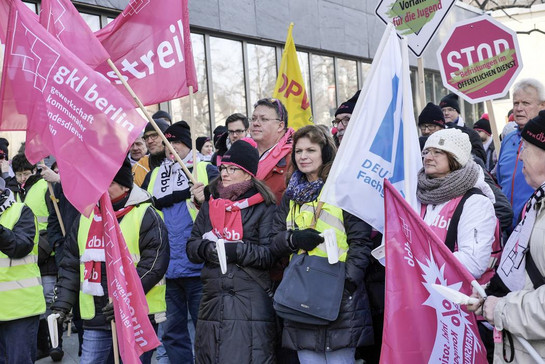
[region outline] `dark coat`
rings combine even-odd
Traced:
[[[275,313],[272,305],[272,301],[260,284],[245,271],[249,271],[267,287],[271,285],[268,269],[272,266],[274,258],[269,248],[270,239],[272,235],[272,222],[276,206],[262,203],[240,210],[243,227],[243,243],[237,243],[237,264],[229,263],[226,274],[222,274],[219,265],[207,260],[204,254],[205,247],[210,241],[202,238],[203,234],[212,230],[209,214],[209,205],[206,201],[202,206],[196,219],[191,236],[187,244],[187,253],[190,260],[195,263],[204,263],[201,275],[203,290],[195,337],[195,363],[275,363],[274,351],[276,340],[276,330]],[[241,197],[248,197],[258,191],[252,189],[251,192]]]
[[[21,259],[31,253],[34,246],[34,239],[36,231],[35,219],[30,207],[24,206],[21,211],[20,217],[11,230],[0,226],[0,251],[12,259]]]
[[[310,350],[318,352],[332,351],[344,348],[352,348],[373,343],[373,329],[368,297],[364,280],[366,271],[371,259],[370,254],[373,244],[371,240],[372,227],[355,216],[343,211],[344,226],[346,231],[349,248],[346,260],[346,280],[350,283],[345,285],[339,316],[337,320],[326,326],[309,325],[285,320],[282,337],[282,346],[294,350]],[[273,231],[278,232],[271,243],[271,250],[278,258],[292,253],[287,241],[286,220],[289,210],[289,198],[284,196],[274,218]]]
[[[150,206],[145,213],[140,227],[134,227],[139,229],[139,240],[140,260],[137,264],[136,269],[141,280],[145,294],[162,279],[167,270],[170,254],[168,242],[168,235],[164,223],[154,208]],[[56,296],[50,309],[68,312],[76,302],[80,291],[80,259],[77,238],[80,222],[78,218],[73,224],[71,231],[65,243],[64,255],[59,268],[59,274],[56,289]],[[104,329],[108,330],[112,327],[107,323],[101,309],[108,304],[108,289],[105,263],[101,263],[101,270],[102,286],[104,290],[104,296],[94,296],[95,310],[95,317],[89,320],[84,320],[84,327],[94,329]],[[134,187],[129,196],[129,202],[125,199],[118,204],[114,204],[114,211],[126,205],[136,205],[140,203],[149,201],[141,200],[134,204],[132,197],[138,187]],[[117,221],[122,222],[122,217]],[[146,192],[145,196],[150,197]]]

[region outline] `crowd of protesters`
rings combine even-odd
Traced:
[[[288,111],[278,99],[266,98],[258,100],[250,117],[240,113],[231,114],[212,136],[196,137],[196,154],[192,153],[192,131],[185,121],[173,122],[168,112],[160,111],[152,115],[158,128],[196,180],[192,182],[161,139],[158,130],[149,123],[133,144],[107,191],[147,299],[150,320],[162,344],[155,355],[158,363],[347,363],[379,363],[384,303],[384,269],[370,254],[380,244],[382,235],[361,219],[334,205],[319,203],[321,192],[352,116],[360,91],[338,107],[331,127],[306,126],[296,131],[290,128]],[[446,95],[438,105],[428,103],[418,115],[423,166],[418,175],[417,197],[421,205],[421,218],[448,247],[471,275],[486,287],[488,296],[468,307],[480,315],[479,330],[491,362],[530,363],[527,349],[511,339],[494,344],[491,325],[527,340],[545,358],[545,288],[544,219],[545,175],[545,89],[539,81],[527,78],[514,85],[512,119],[504,131],[499,155],[495,149],[488,114],[474,121],[472,128],[463,120],[457,95]],[[100,211],[97,206],[89,217],[81,216],[64,196],[61,177],[51,159],[33,166],[22,152],[8,160],[8,141],[0,137],[0,305],[0,363],[30,363],[49,355],[55,362],[63,360],[62,331],[73,322],[79,335],[81,363],[114,363],[111,322],[115,318],[113,304],[108,300],[104,248],[93,244],[100,235]],[[345,267],[343,293],[337,319],[323,325],[277,316],[271,297],[283,278],[283,272],[294,254],[328,257],[324,235],[329,228],[335,232],[339,259]],[[504,254],[516,254],[519,263],[512,275],[495,273],[501,258],[498,253],[505,244]],[[58,314],[59,346],[51,347],[46,318],[51,313]],[[141,355],[141,363],[151,363],[152,351]]]

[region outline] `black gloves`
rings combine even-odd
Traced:
[[[324,238],[320,236],[318,231],[314,229],[309,228],[304,230],[296,230],[292,232],[289,243],[293,250],[301,249],[306,251],[310,251],[314,249],[318,245],[324,242]]]
[[[201,255],[203,259],[207,262],[213,263],[214,264],[219,265],[219,261],[217,252],[216,247],[216,243],[210,240],[204,239],[201,246]]]
[[[67,320],[68,315],[65,311],[53,309],[51,312],[51,314],[57,314],[60,316],[57,318],[57,322],[59,326],[62,326],[63,322]]]
[[[102,308],[102,312],[105,317],[106,321],[106,322],[110,322],[115,319],[114,306],[112,301]]]
[[[227,263],[237,263],[237,247],[238,243],[231,242],[227,242],[223,245],[225,246],[225,250]]]

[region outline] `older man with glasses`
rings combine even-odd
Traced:
[[[219,138],[215,144],[216,151],[211,159],[212,164],[219,165],[223,155],[229,150],[231,146],[234,142],[247,136],[249,125],[249,120],[244,114],[240,113],[235,113],[226,118],[225,124],[228,132],[223,133]]]
[[[358,90],[350,99],[340,105],[335,114],[335,118],[332,122],[333,127],[337,129],[337,133],[334,133],[334,138],[339,146],[341,142],[353,112],[360,93]]]
[[[147,174],[152,170],[161,164],[165,157],[165,146],[162,141],[157,132],[149,122],[144,130],[143,138],[149,154],[144,156],[137,162],[133,165],[132,170],[134,177],[134,183],[140,187],[141,187]],[[169,126],[168,122],[162,119],[153,119],[163,133]]]

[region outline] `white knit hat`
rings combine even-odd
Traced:
[[[465,166],[471,157],[471,143],[467,134],[458,129],[451,128],[437,131],[428,137],[424,147],[424,150],[428,148],[436,148],[451,153],[462,166]]]

